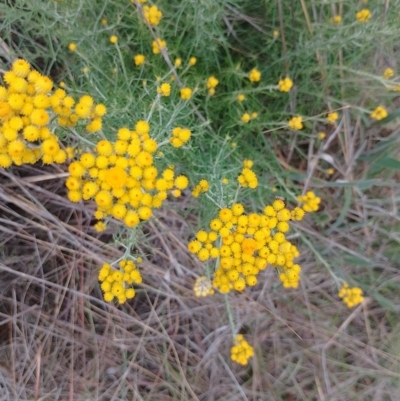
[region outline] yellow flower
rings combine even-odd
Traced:
[[[190,66],[194,66],[197,62],[197,58],[195,57],[191,57],[189,60],[189,64]]]
[[[74,43],[70,43],[68,46],[69,50],[73,52],[75,52],[77,48],[77,45]]]
[[[249,72],[248,77],[251,83],[252,82],[259,82],[261,78],[261,72],[255,68]]]
[[[169,95],[170,97],[171,89],[171,85],[168,83],[163,83],[157,88],[157,92],[162,96],[168,97]]]
[[[145,60],[145,56],[142,54],[138,54],[134,56],[133,59],[136,66],[140,66],[140,65],[144,64]]]
[[[110,41],[112,44],[116,44],[118,41],[118,37],[116,35],[112,35],[111,37],[110,35]]]
[[[25,78],[28,74],[30,70],[30,64],[26,61],[22,59],[18,59],[12,63],[12,70],[16,76],[23,78]]]
[[[278,85],[281,92],[289,92],[293,85],[293,81],[289,78],[287,77],[279,81]]]
[[[334,123],[338,120],[339,116],[340,115],[336,112],[331,112],[333,113],[328,113],[327,117],[327,121],[333,124]]]
[[[273,38],[275,39],[279,37],[279,31],[277,30],[273,30]]]
[[[252,346],[244,339],[243,335],[237,335],[234,340],[234,344],[231,349],[231,357],[232,361],[236,362],[244,366],[247,365],[248,361],[254,354],[254,350]]]
[[[160,54],[162,50],[166,48],[166,42],[163,40],[159,38],[156,39],[156,40],[152,42],[152,50],[154,54]]]
[[[205,297],[214,293],[214,290],[213,290],[211,281],[205,276],[201,276],[196,279],[193,289],[196,297]]]
[[[248,123],[249,122],[251,118],[250,114],[246,112],[247,113],[244,113],[241,117],[241,121],[245,123]]]
[[[371,16],[371,14],[370,10],[366,9],[363,9],[356,13],[356,17],[357,21],[363,23],[368,22]]]
[[[237,95],[237,99],[239,102],[243,102],[245,99],[245,95],[243,94],[239,94]]]
[[[322,140],[323,139],[326,137],[326,133],[322,132],[318,132],[317,135],[318,139]]]
[[[107,226],[107,224],[101,221],[97,222],[94,226],[95,230],[98,232],[102,232],[106,230]]]
[[[349,288],[347,282],[344,282],[342,287],[338,294],[339,297],[342,298],[344,303],[350,308],[355,306],[361,303],[364,299],[362,291],[362,289],[358,287]]]
[[[49,155],[53,156],[60,150],[58,142],[56,138],[50,138],[52,139],[47,139],[42,143],[41,148],[44,155]]]
[[[219,83],[218,79],[213,76],[210,76],[207,81],[207,88],[210,89],[215,88]]]
[[[296,116],[289,120],[288,125],[291,129],[296,130],[301,130],[303,127],[302,121],[302,117],[300,116]]]
[[[176,67],[180,67],[182,63],[182,59],[180,58],[176,58],[174,62],[174,66]]]
[[[185,87],[180,90],[180,96],[182,100],[189,100],[191,98],[192,94],[192,89],[188,88],[189,87]]]
[[[143,13],[145,21],[151,25],[155,26],[158,25],[162,17],[162,12],[158,9],[156,5],[154,5],[150,7],[148,6],[144,6],[143,9]]]
[[[337,15],[332,18],[332,22],[337,25],[339,25],[341,23],[342,19],[343,18],[339,15]]]
[[[177,177],[174,182],[175,187],[180,190],[186,189],[189,183],[189,182],[186,176],[181,175]]]
[[[389,79],[393,77],[394,73],[393,69],[389,68],[386,68],[383,73],[383,77],[386,79]]]
[[[370,113],[370,117],[379,121],[387,117],[388,114],[386,110],[383,106],[378,106]]]

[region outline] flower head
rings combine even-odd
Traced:
[[[171,85],[168,83],[163,83],[157,88],[157,92],[162,96],[168,97],[169,95],[170,97],[171,89]]]
[[[332,113],[328,113],[327,117],[327,121],[333,124],[334,123],[338,120],[339,116],[340,115],[336,112],[330,112]]]
[[[368,22],[371,16],[371,14],[370,10],[366,9],[363,9],[356,13],[356,18],[358,22],[364,23]]]
[[[192,89],[187,87],[185,87],[180,90],[180,96],[182,100],[189,100],[191,98],[192,94]]]
[[[140,66],[140,65],[144,64],[145,60],[145,56],[142,54],[139,54],[135,55],[133,59],[136,66]]]
[[[364,299],[362,289],[358,287],[354,287],[350,288],[347,283],[348,282],[344,282],[342,287],[338,294],[338,295],[349,308],[351,308],[361,303]]]
[[[388,114],[386,110],[383,106],[378,106],[370,113],[370,117],[378,121],[383,119],[387,117],[388,115]]]
[[[281,92],[289,92],[293,85],[293,81],[289,78],[287,77],[279,81],[278,85]]]
[[[291,129],[296,130],[300,130],[303,128],[302,117],[300,116],[296,116],[294,117],[288,121],[288,125]]]
[[[249,359],[253,356],[254,356],[254,350],[252,346],[244,339],[243,335],[237,335],[234,340],[234,344],[231,349],[231,357],[232,361],[236,362],[239,364],[243,365],[247,365]]]
[[[255,68],[254,68],[249,72],[248,77],[251,83],[252,82],[259,82],[261,78],[261,72]]]

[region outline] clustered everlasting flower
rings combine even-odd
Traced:
[[[192,94],[192,89],[188,87],[185,87],[180,90],[180,96],[182,100],[189,100],[191,98]]]
[[[246,112],[241,116],[241,120],[243,123],[247,123],[252,119],[254,119],[258,117],[258,113],[256,112],[252,112],[251,114],[247,112]]]
[[[297,201],[302,205],[301,207],[306,213],[313,212],[318,211],[321,200],[321,199],[315,195],[313,191],[308,191],[305,195],[299,196],[297,197]]]
[[[344,282],[342,287],[338,294],[338,295],[349,308],[351,308],[361,303],[364,299],[362,291],[362,289],[358,287],[354,287],[350,288],[347,282]]]
[[[337,25],[339,25],[341,23],[342,19],[343,18],[339,15],[337,15],[332,18],[332,22]]]
[[[148,24],[155,26],[158,25],[162,17],[162,12],[158,9],[156,5],[152,5],[154,6],[144,6],[143,8],[143,12],[144,18]]]
[[[213,76],[210,76],[207,81],[207,84],[208,94],[211,96],[215,94],[215,89],[219,82],[217,78]]]
[[[333,124],[334,123],[338,120],[339,116],[340,115],[336,112],[330,112],[332,113],[328,113],[327,118],[327,120],[328,122]]]
[[[248,77],[251,83],[252,82],[259,82],[261,78],[261,72],[255,68],[249,72]]]
[[[218,263],[212,281],[213,287],[217,289],[222,293],[228,293],[232,290],[242,291],[247,286],[255,286],[258,280],[256,276],[270,264],[277,269],[281,282],[285,288],[297,288],[300,276],[301,267],[292,261],[300,255],[296,246],[288,241],[285,234],[290,228],[289,221],[301,221],[306,213],[317,210],[321,199],[310,191],[303,197],[299,197],[299,201],[302,205],[289,210],[283,200],[277,198],[271,205],[267,205],[261,214],[254,213],[246,214],[242,204],[236,203],[229,207],[220,209],[218,216],[212,220],[209,225],[211,231],[199,230],[195,239],[188,243],[188,250],[204,262],[210,259],[216,259]]]
[[[303,124],[302,121],[303,121],[301,116],[294,116],[296,117],[292,117],[288,122],[288,125],[291,129],[296,130],[300,130],[303,128]]]
[[[144,64],[145,60],[145,56],[141,54],[138,54],[134,56],[133,59],[136,66],[140,66],[140,65]]]
[[[393,77],[394,76],[394,72],[392,68],[386,68],[383,73],[383,77],[386,79],[389,79]]]
[[[71,127],[76,126],[80,121],[84,121],[87,131],[94,132],[102,128],[102,117],[106,112],[105,106],[101,104],[95,105],[92,98],[87,95],[82,96],[76,105],[73,98],[67,95],[63,89],[53,90],[53,82],[49,77],[41,75],[38,71],[32,69],[27,61],[19,59],[12,64],[12,69],[4,74],[4,80],[6,87],[0,85],[0,167],[6,168],[12,165],[33,164],[40,160],[46,164],[66,162],[68,156],[52,129],[56,127],[52,122],[53,117],[57,116],[56,121],[58,126]]]
[[[356,13],[356,17],[357,21],[363,23],[368,22],[371,16],[371,14],[370,10],[366,9],[363,9]]]
[[[158,38],[152,42],[152,50],[154,54],[160,54],[162,50],[166,48],[166,42],[163,40],[159,38]]]
[[[179,197],[180,191],[188,187],[188,179],[183,175],[175,177],[173,165],[161,172],[154,165],[153,155],[159,146],[156,141],[150,137],[150,125],[145,121],[137,121],[134,131],[122,127],[118,132],[118,140],[113,143],[107,140],[98,141],[94,152],[89,151],[81,154],[79,160],[72,162],[69,166],[70,177],[66,181],[69,199],[73,202],[93,199],[98,207],[94,217],[100,220],[110,216],[123,221],[127,227],[134,227],[142,220],[149,220],[152,216],[152,209],[161,207],[167,197],[168,191],[175,191],[174,195]]]
[[[104,263],[99,272],[98,278],[101,283],[101,288],[103,292],[103,297],[106,302],[111,302],[115,299],[121,304],[125,303],[127,299],[132,299],[135,295],[135,290],[130,286],[133,284],[140,284],[142,281],[142,277],[134,262],[131,260],[124,259],[119,262],[119,269],[112,268],[111,264]]]
[[[157,89],[157,93],[161,95],[162,96],[166,97],[170,96],[171,90],[171,85],[168,83],[162,83]]]
[[[191,136],[191,132],[188,128],[176,127],[172,130],[172,135],[169,140],[172,145],[176,148],[182,147],[190,138]]]
[[[287,77],[279,81],[278,85],[281,92],[289,92],[293,85],[293,81],[289,78]]]
[[[255,355],[254,354],[254,350],[252,346],[244,339],[243,335],[240,334],[236,336],[234,340],[234,344],[231,349],[231,360],[235,362],[244,366],[247,365],[249,358],[250,358]]]
[[[383,106],[378,106],[370,113],[370,117],[378,121],[383,119],[387,117],[388,115],[388,114],[386,110]]]
[[[245,160],[243,163],[243,168],[240,175],[238,177],[238,181],[241,186],[246,187],[253,189],[257,188],[258,184],[258,179],[254,171],[252,170],[251,169],[253,165],[253,161],[251,160]]]
[[[199,276],[196,280],[193,289],[196,297],[206,297],[206,296],[214,294],[214,290],[212,286],[212,282],[205,276]]]
[[[195,187],[192,192],[192,196],[196,197],[197,198],[203,192],[207,192],[209,189],[209,183],[207,180],[203,179],[195,186]]]

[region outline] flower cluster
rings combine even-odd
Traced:
[[[244,339],[243,335],[240,334],[236,336],[234,340],[234,344],[231,349],[231,360],[240,364],[244,366],[247,365],[249,358],[250,358],[255,355],[254,354],[254,350],[252,346]]]
[[[227,293],[234,289],[238,291],[244,290],[246,286],[255,286],[257,282],[257,275],[270,264],[278,270],[280,280],[285,288],[297,288],[301,269],[298,264],[294,264],[293,260],[300,255],[296,246],[288,241],[285,234],[290,229],[289,220],[299,221],[303,219],[306,211],[315,210],[315,204],[319,203],[320,199],[310,192],[303,207],[296,207],[292,210],[287,209],[282,199],[276,199],[272,204],[265,207],[262,214],[253,213],[245,214],[243,204],[237,203],[229,208],[221,208],[218,217],[210,222],[210,233],[203,230],[198,231],[195,239],[188,244],[189,251],[194,254],[202,261],[218,258],[218,264],[214,273],[213,286],[223,293]],[[313,199],[313,204],[309,199]]]
[[[362,291],[362,289],[358,287],[354,287],[350,288],[349,287],[347,282],[344,282],[344,283],[340,291],[339,291],[338,295],[349,308],[351,308],[361,303],[364,299]]]
[[[247,123],[252,119],[254,119],[258,117],[258,113],[256,112],[252,112],[251,114],[247,112],[246,112],[241,116],[241,120],[243,123]]]
[[[193,289],[196,297],[206,297],[206,296],[214,294],[214,290],[212,287],[212,282],[205,276],[201,276],[196,279]]]
[[[172,135],[169,140],[172,145],[176,148],[182,147],[190,138],[191,136],[191,132],[188,128],[176,127],[172,130]]]
[[[138,54],[133,57],[133,60],[136,66],[140,66],[144,64],[145,60],[145,56],[142,54]]]
[[[371,16],[371,14],[370,10],[366,9],[363,9],[356,13],[356,17],[357,21],[363,23],[368,22]]]
[[[166,48],[166,42],[163,40],[159,38],[158,38],[152,42],[152,50],[154,54],[160,54],[162,50]]]
[[[241,186],[246,187],[253,189],[257,188],[258,184],[258,179],[254,171],[252,170],[251,169],[253,165],[253,161],[251,160],[245,160],[243,163],[243,168],[240,175],[238,177],[238,181]]]
[[[388,115],[388,114],[386,110],[383,106],[378,106],[370,113],[370,117],[378,121],[383,119],[387,117]]]
[[[286,77],[278,82],[278,86],[280,91],[283,92],[289,92],[293,85],[293,81],[290,78]]]
[[[301,204],[302,204],[301,208],[306,212],[314,212],[318,210],[321,199],[315,195],[315,193],[311,191],[308,191],[305,195],[299,196],[297,197],[297,201]]]
[[[327,121],[332,124],[336,122],[338,120],[339,116],[340,115],[336,112],[330,112],[332,113],[328,113],[327,117]]]
[[[144,6],[143,9],[143,13],[145,21],[149,24],[154,26],[158,25],[162,17],[162,12],[158,9],[156,5],[152,5],[154,6]]]
[[[67,152],[61,148],[58,138],[53,132],[52,116],[58,116],[57,121],[58,125],[68,127],[75,126],[81,120],[85,121],[87,131],[94,132],[101,128],[101,117],[107,112],[104,105],[94,105],[92,97],[86,95],[82,96],[76,106],[74,99],[66,94],[63,89],[53,90],[53,82],[49,77],[41,75],[38,71],[32,69],[27,61],[19,59],[12,64],[12,69],[4,74],[5,87],[0,85],[0,167],[7,168],[13,164],[20,165],[24,163],[33,164],[41,159],[45,164],[65,162],[68,156]]]
[[[118,263],[120,269],[115,269],[108,263],[103,264],[99,272],[98,278],[101,283],[101,288],[103,292],[103,297],[106,302],[111,302],[116,298],[120,304],[125,303],[127,299],[132,299],[135,295],[135,290],[130,286],[133,284],[139,284],[143,281],[140,273],[133,261],[124,259]]]
[[[300,130],[303,128],[302,117],[300,116],[294,116],[296,117],[292,117],[288,122],[288,125],[291,129],[296,130]]]
[[[394,72],[392,68],[386,68],[383,73],[383,77],[386,79],[389,79],[393,77],[394,76]]]
[[[86,152],[81,154],[79,160],[72,162],[69,166],[70,177],[66,181],[69,199],[73,202],[94,199],[97,206],[95,217],[99,219],[103,219],[110,215],[117,219],[123,220],[126,226],[134,227],[142,220],[148,220],[152,215],[152,209],[161,207],[167,196],[167,191],[175,189],[174,196],[180,196],[180,190],[186,189],[189,180],[182,175],[175,178],[174,168],[171,166],[160,173],[154,165],[153,153],[159,148],[157,142],[150,137],[150,125],[145,121],[138,121],[133,132],[127,128],[118,129],[118,140],[113,143],[107,140],[102,140],[98,143],[94,152]]]
[[[196,185],[192,192],[192,196],[196,197],[197,198],[203,192],[207,192],[209,189],[209,183],[207,180],[203,179]]]
[[[210,76],[207,81],[207,84],[208,94],[211,96],[215,94],[215,89],[219,82],[217,78],[213,76]]]
[[[157,89],[157,93],[161,95],[162,96],[166,97],[170,96],[171,90],[171,85],[168,83],[162,83]]]
[[[180,96],[182,100],[189,100],[191,98],[192,94],[192,89],[188,87],[185,87],[180,90]]]
[[[252,82],[259,82],[261,78],[261,72],[255,68],[254,68],[249,72],[248,77],[251,83]]]

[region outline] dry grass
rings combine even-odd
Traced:
[[[229,362],[231,335],[223,296],[200,300],[194,297],[191,288],[195,276],[201,272],[201,267],[186,251],[185,242],[195,221],[193,216],[182,217],[175,210],[166,209],[148,226],[137,250],[148,255],[141,267],[144,283],[133,301],[122,307],[115,307],[102,301],[96,275],[101,263],[114,260],[121,255],[121,249],[112,240],[120,228],[116,223],[100,237],[93,229],[90,205],[71,204],[64,197],[62,170],[23,167],[9,172],[1,171],[0,210],[0,235],[2,256],[0,266],[0,374],[1,400],[301,400],[348,400],[351,393],[364,400],[395,400],[400,376],[398,324],[394,313],[370,298],[351,312],[338,302],[333,281],[322,267],[318,256],[322,248],[335,249],[345,271],[344,253],[372,261],[379,270],[375,283],[385,283],[382,277],[395,277],[388,262],[386,271],[382,266],[382,253],[366,257],[357,250],[357,239],[363,233],[352,226],[324,238],[311,223],[297,228],[302,236],[305,232],[317,255],[310,250],[302,252],[303,277],[300,290],[285,292],[279,287],[273,271],[267,270],[263,281],[253,292],[230,296],[235,321],[255,347],[256,355],[246,370]],[[352,214],[360,217],[362,213],[356,204]],[[187,206],[185,199],[178,207],[183,211]]]

